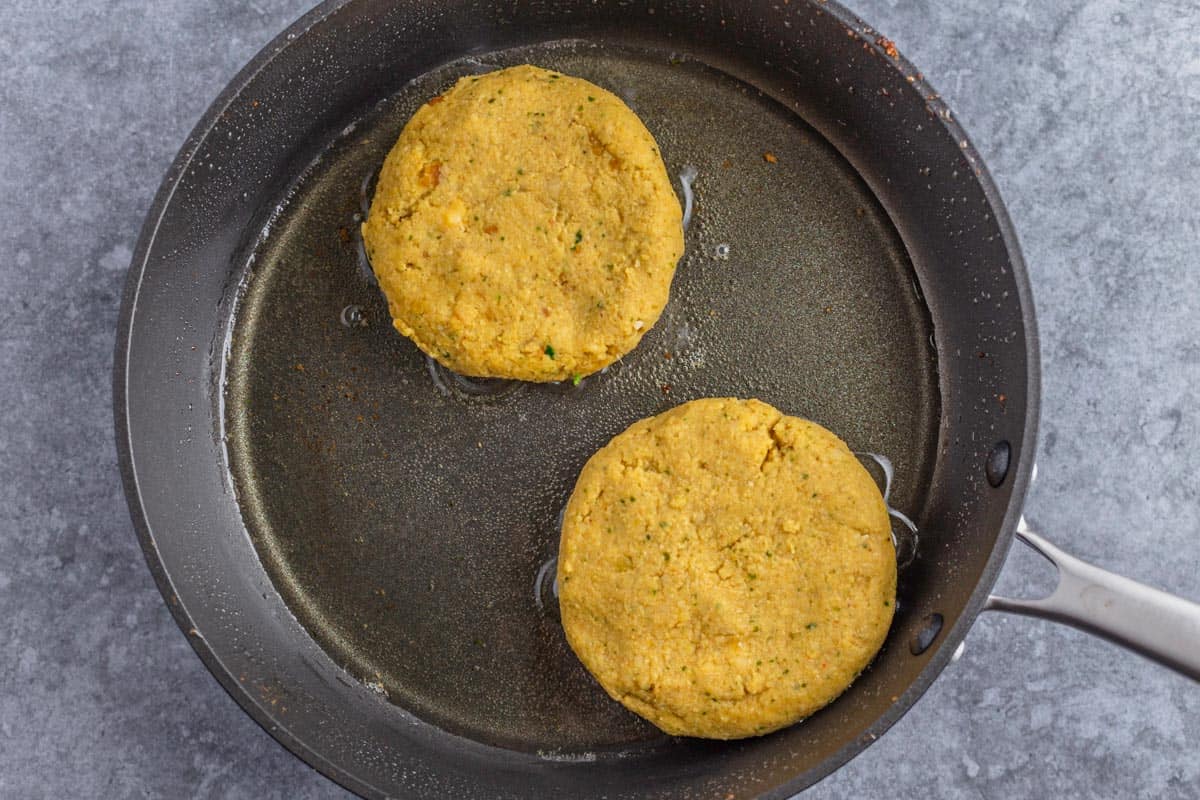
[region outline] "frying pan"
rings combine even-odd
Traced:
[[[175,617],[214,676],[280,742],[340,784],[369,797],[786,797],[819,780],[879,736],[913,704],[947,663],[980,610],[994,608],[1062,620],[1115,640],[1200,678],[1199,607],[1075,561],[1018,522],[1033,463],[1038,401],[1038,354],[1030,290],[1015,236],[993,183],[951,112],[887,40],[833,2],[549,2],[344,0],[322,4],[261,52],[218,98],[183,147],[149,212],[126,287],[116,354],[115,420],[127,497],[148,562]],[[754,396],[838,431],[857,451],[886,456],[896,468],[889,499],[920,531],[897,539],[902,565],[896,619],[879,657],[841,698],[803,723],[764,738],[727,743],[667,738],[605,697],[566,648],[547,580],[558,537],[558,515],[585,458],[630,422],[697,396]],[[461,75],[529,61],[591,79],[621,94],[654,132],[692,212],[668,311],[633,354],[577,387],[467,381],[439,370],[392,330],[355,234],[379,163],[413,109]],[[1060,567],[1059,589],[1039,602],[988,598],[1015,532]]]

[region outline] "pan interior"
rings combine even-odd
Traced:
[[[891,503],[916,518],[935,457],[939,407],[931,324],[899,236],[866,185],[832,146],[794,114],[749,86],[700,63],[666,53],[576,42],[555,42],[460,60],[423,76],[344,130],[285,197],[249,261],[232,333],[225,397],[225,423],[230,464],[242,514],[259,556],[291,610],[332,659],[399,706],[436,726],[491,745],[567,756],[655,747],[664,737],[606,696],[569,651],[556,616],[535,593],[535,580],[557,548],[559,514],[587,457],[632,422],[697,396],[756,397],[831,428],[857,450],[885,454],[897,467]],[[391,328],[385,304],[358,252],[363,191],[414,109],[462,75],[526,61],[586,78],[623,96],[655,135],[682,198],[681,176],[694,174],[695,206],[669,304],[660,322],[624,361],[578,386],[521,384],[479,397],[429,368],[423,354]]]

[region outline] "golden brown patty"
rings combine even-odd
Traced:
[[[451,90],[429,101],[411,119],[385,161],[363,233],[368,255],[385,295],[397,329],[448,368],[464,375],[554,381],[595,372],[633,349],[658,318],[667,301],[675,266],[683,251],[681,211],[654,139],[634,113],[616,96],[584,80],[526,65],[459,80]]]
[[[815,423],[788,416],[757,400],[707,399],[691,402],[634,424],[594,455],[584,467],[565,512],[558,565],[560,604],[566,637],[578,657],[611,696],[670,734],[727,739],[763,734],[794,723],[830,702],[845,690],[881,647],[893,617],[897,567],[886,506],[871,476],[838,437]]]

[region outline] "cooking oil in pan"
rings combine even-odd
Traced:
[[[682,225],[685,231],[689,228],[695,204],[694,184],[698,176],[698,171],[696,167],[690,164],[685,166],[679,175],[680,184],[684,200],[683,206]]]
[[[352,304],[344,307],[339,316],[339,320],[342,325],[347,328],[366,327],[368,323],[366,316],[360,306]]]
[[[413,81],[348,129],[307,172],[261,239],[231,337],[226,412],[230,460],[243,517],[265,567],[295,616],[339,665],[382,686],[389,701],[448,731],[497,746],[563,755],[659,747],[663,736],[607,698],[572,656],[553,612],[557,518],[586,459],[629,424],[700,396],[757,397],[792,414],[817,420],[850,442],[891,455],[902,480],[888,492],[893,507],[917,507],[936,455],[939,408],[928,312],[911,291],[912,267],[885,210],[842,156],[789,109],[728,75],[694,61],[673,62],[665,54],[605,46],[554,44],[489,55],[486,62],[456,62]],[[538,63],[621,91],[658,140],[670,175],[691,177],[692,210],[668,308],[636,349],[603,372],[574,384],[479,384],[449,375],[394,330],[358,235],[379,166],[412,112],[463,74],[518,63]],[[351,310],[356,305],[370,324],[362,328]]]
[[[436,390],[444,396],[471,401],[503,398],[521,390],[526,384],[520,381],[504,379],[476,378],[464,376],[445,367],[427,354],[425,360],[426,370]]]
[[[559,588],[557,578],[557,555],[542,563],[537,572],[534,584],[534,601],[538,610],[560,621],[560,611],[558,602]]]
[[[857,456],[870,460],[880,468],[884,477],[883,497],[888,511],[889,517],[895,521],[892,526],[892,540],[896,551],[897,565],[898,569],[905,569],[916,557],[918,542],[918,528],[907,515],[892,506],[890,502],[890,497],[895,475],[894,467],[890,459],[881,454],[869,452],[856,452]]]

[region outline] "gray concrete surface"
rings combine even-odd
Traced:
[[[160,177],[191,126],[234,71],[306,7],[305,0],[199,3],[193,0],[37,2],[23,0],[0,10],[0,387],[0,797],[178,797],[333,798],[345,793],[287,753],[240,711],[205,671],[169,617],[143,562],[126,514],[111,441],[110,364],[119,294],[138,228]],[[1040,312],[1045,378],[1040,473],[1028,507],[1051,537],[1077,554],[1177,592],[1200,597],[1200,220],[1194,197],[1200,176],[1200,3],[1190,2],[919,0],[855,0],[854,8],[898,43],[948,99],[991,166],[1023,240]],[[967,639],[965,654],[891,733],[805,797],[904,798],[1190,798],[1200,795],[1200,686],[1073,631],[1015,618],[984,616]],[[1034,558],[1017,554],[1000,580],[1003,590],[1019,594],[1047,584]]]

